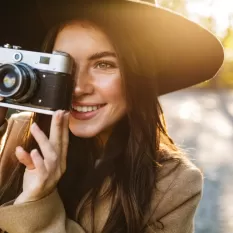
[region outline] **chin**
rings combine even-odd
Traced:
[[[90,138],[94,137],[99,133],[94,131],[96,130],[85,128],[87,129],[82,129],[72,124],[70,124],[69,127],[70,130],[74,136],[84,138]]]

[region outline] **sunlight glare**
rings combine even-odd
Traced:
[[[199,0],[190,0],[188,1],[187,2],[187,10],[190,15],[190,18],[195,21],[198,21],[199,16],[206,17],[211,17],[211,16],[215,19],[216,27],[216,33],[218,34],[222,34],[228,27],[230,22],[229,19],[230,16],[233,16],[233,0],[205,0],[207,1]]]

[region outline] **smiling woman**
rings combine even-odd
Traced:
[[[177,14],[144,1],[113,0],[87,1],[69,0],[71,1],[45,2],[38,8],[43,21],[48,27],[42,50],[49,53],[55,50],[68,53],[72,58],[75,65],[73,71],[74,84],[71,107],[69,113],[59,110],[53,116],[51,121],[50,117],[38,114],[26,113],[15,114],[1,126],[0,196],[0,228],[10,233],[101,233],[192,233],[194,215],[202,194],[202,174],[175,145],[167,133],[162,109],[157,96],[190,86],[213,77],[223,63],[223,52],[221,44],[211,33]]]

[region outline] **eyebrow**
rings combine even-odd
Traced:
[[[116,53],[108,51],[102,51],[104,52],[99,52],[92,55],[88,57],[88,60],[94,60],[99,59],[103,57],[109,56],[114,57],[116,57]]]

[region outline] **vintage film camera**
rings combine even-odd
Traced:
[[[20,47],[7,44],[0,48],[0,96],[5,98],[0,102],[0,106],[21,110],[36,112],[44,114],[52,115],[54,111],[60,109],[69,110],[71,101],[73,86],[72,69],[73,71],[73,60],[67,53],[55,51],[52,54],[46,53],[35,52],[23,50]]]

